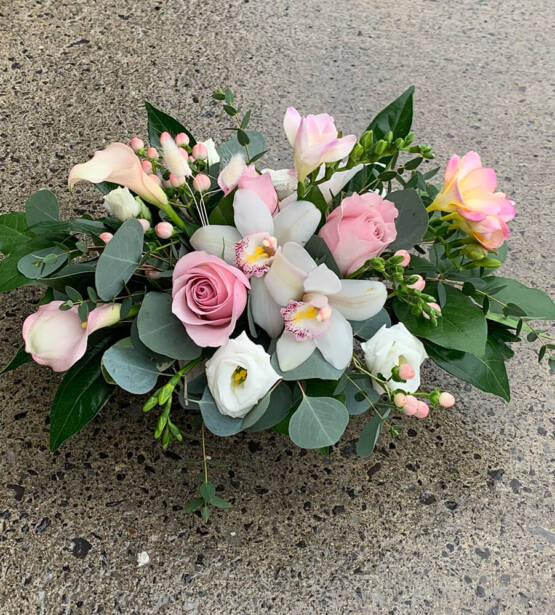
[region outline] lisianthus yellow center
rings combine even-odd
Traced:
[[[247,370],[241,366],[237,366],[232,375],[232,386],[238,386],[247,380]]]

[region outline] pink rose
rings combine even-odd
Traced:
[[[339,138],[333,117],[327,114],[301,116],[295,108],[289,106],[284,117],[284,130],[289,141],[294,150],[294,163],[300,181],[304,181],[307,175],[317,168],[323,163],[339,161],[349,155],[357,140],[355,135],[349,135]]]
[[[228,264],[218,257],[202,251],[194,251],[183,256],[177,263],[173,273],[172,304],[172,311],[183,323],[188,334],[195,343],[202,347],[218,347],[227,342],[236,325],[236,321],[245,309],[247,298],[247,290],[250,286],[248,279],[239,269]]]
[[[427,211],[438,210],[453,213],[456,225],[483,245],[487,249],[498,249],[511,234],[506,223],[513,219],[515,215],[514,203],[505,197],[504,193],[496,192],[497,182],[495,169],[482,167],[480,156],[475,152],[469,152],[460,158],[456,155],[452,156],[446,168],[443,187]]]
[[[349,274],[355,271],[368,260],[381,254],[389,244],[395,240],[397,233],[394,221],[398,214],[398,210],[392,202],[385,200],[375,193],[367,193],[362,195],[354,194],[344,199],[339,207],[332,211],[318,234],[326,243],[333,255],[342,274]]]
[[[89,335],[100,328],[114,324],[119,321],[120,311],[120,304],[105,304],[94,309],[89,313],[87,323],[82,323],[79,317],[77,305],[65,311],[58,309],[63,301],[54,301],[39,307],[37,312],[27,317],[23,325],[22,333],[25,343],[25,351],[31,354],[34,361],[41,365],[48,365],[55,371],[59,372],[67,370],[85,354]]]

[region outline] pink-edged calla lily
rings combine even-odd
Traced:
[[[259,195],[253,191],[240,189],[235,192],[233,208],[235,226],[215,225],[203,226],[194,233],[190,240],[193,247],[223,258],[226,262],[237,265],[251,280],[251,305],[254,321],[272,337],[277,337],[283,329],[283,320],[280,313],[280,307],[269,294],[262,278],[268,271],[279,246],[291,241],[301,244],[306,243],[315,232],[321,219],[321,212],[309,201],[295,201],[272,217],[269,209]]]
[[[323,163],[339,161],[349,155],[357,140],[355,134],[339,138],[333,118],[327,114],[301,116],[295,108],[289,107],[286,112],[283,123],[285,132],[290,144],[294,149],[294,164],[298,174],[299,181],[304,181],[307,175]]]
[[[108,145],[105,149],[97,151],[88,162],[75,165],[70,172],[68,182],[70,189],[79,181],[88,181],[92,183],[111,182],[127,187],[149,203],[162,208],[168,204],[167,196],[159,185],[143,170],[140,160],[130,146],[116,142]]]
[[[270,268],[263,281],[271,298],[282,307],[280,311],[286,327],[277,343],[276,350],[280,368],[284,372],[294,369],[310,357],[317,347],[325,359],[337,369],[345,369],[351,360],[353,349],[353,333],[349,320],[365,320],[377,314],[384,306],[387,296],[387,290],[383,282],[367,280],[342,280],[324,264],[317,265],[305,249],[297,243],[289,242],[282,246],[274,258]]]

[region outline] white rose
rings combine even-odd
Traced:
[[[234,418],[240,418],[246,415],[280,378],[271,366],[270,357],[261,345],[257,345],[248,338],[244,331],[237,338],[231,339],[216,352],[206,363],[206,375],[209,389],[221,413]]]
[[[115,217],[122,221],[132,218],[136,218],[141,213],[141,205],[132,195],[128,188],[118,187],[104,196],[104,204],[110,215]]]
[[[413,378],[403,383],[398,383],[398,388],[410,393],[416,392],[420,385],[420,365],[428,356],[422,343],[408,331],[404,324],[399,323],[389,328],[382,326],[371,339],[361,345],[368,369],[375,374],[380,373],[386,378],[390,378],[393,367],[408,363],[416,373]],[[378,393],[384,392],[382,387],[374,381],[374,387]]]
[[[296,170],[294,169],[281,169],[279,170],[265,169],[261,172],[269,174],[273,185],[280,201],[284,199],[293,193],[296,193],[298,182]]]
[[[200,143],[204,145],[207,149],[207,162],[209,166],[211,166],[219,162],[220,162],[220,157],[217,151],[217,148],[212,138],[210,138]]]

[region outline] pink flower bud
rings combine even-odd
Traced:
[[[192,151],[192,156],[197,160],[204,160],[206,159],[208,155],[208,151],[206,146],[202,143],[197,143],[193,146]]]
[[[456,401],[454,396],[451,393],[447,392],[442,392],[439,397],[438,401],[440,406],[444,407],[445,408],[449,408],[455,405]]]
[[[411,288],[422,291],[425,287],[425,282],[421,275],[417,275],[418,279],[414,284],[409,285],[409,288]]]
[[[427,417],[429,413],[429,407],[425,402],[419,401],[417,403],[416,417],[420,419],[423,419]]]
[[[407,398],[405,394],[401,393],[397,393],[394,397],[394,402],[397,407],[402,408],[406,405],[407,402]]]
[[[415,373],[414,369],[407,363],[403,363],[399,368],[399,376],[404,380],[409,380],[415,377]]]
[[[196,161],[195,160],[194,156],[190,155],[186,158],[188,158],[188,161],[192,162]]]
[[[171,237],[173,233],[173,225],[167,222],[159,222],[155,227],[155,232],[158,237],[162,239],[167,239]]]
[[[156,160],[159,158],[159,153],[157,149],[153,147],[149,147],[147,150],[146,154],[149,159]]]
[[[404,267],[408,265],[411,257],[408,251],[403,249],[399,249],[401,250],[397,250],[394,254],[396,256],[403,256],[403,260],[398,264]]]
[[[161,275],[161,271],[156,270],[152,269],[150,269],[146,271],[146,277],[154,280],[159,279]]]
[[[173,139],[172,138],[168,131],[164,131],[160,136],[160,142],[163,146],[163,144],[171,141]]]
[[[137,137],[133,137],[130,143],[131,148],[136,152],[143,149],[144,147],[144,141]]]
[[[162,181],[161,181],[160,177],[155,174],[150,174],[149,177],[151,179],[157,183],[160,187],[162,185]]]
[[[104,232],[100,234],[99,237],[105,244],[108,244],[111,239],[113,238],[113,234],[109,232]]]
[[[139,218],[138,220],[142,227],[143,227],[143,231],[146,232],[150,229],[150,222],[147,220],[143,218]]]
[[[185,182],[185,177],[183,176],[176,176],[172,174],[170,174],[170,178],[169,179],[171,186],[175,187],[176,188],[184,184]]]
[[[148,160],[143,160],[141,163],[141,165],[144,171],[149,174],[152,173],[152,163]]]
[[[186,133],[181,133],[177,134],[175,138],[175,141],[178,146],[185,146],[189,144],[189,138]]]
[[[418,407],[418,401],[416,397],[412,395],[407,395],[405,403],[403,407],[403,411],[405,415],[409,416],[413,416],[416,412]]]
[[[210,179],[207,175],[203,174],[197,174],[193,181],[193,188],[198,192],[205,192],[209,190],[211,183]]]

